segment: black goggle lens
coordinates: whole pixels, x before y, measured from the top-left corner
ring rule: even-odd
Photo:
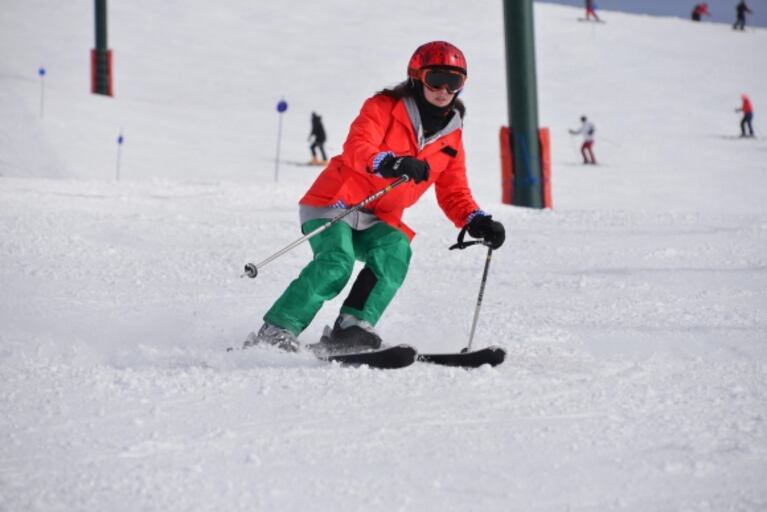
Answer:
[[[465,76],[461,74],[444,70],[427,70],[424,75],[424,81],[427,86],[433,89],[447,88],[449,92],[453,93],[457,92],[462,88],[465,81]]]

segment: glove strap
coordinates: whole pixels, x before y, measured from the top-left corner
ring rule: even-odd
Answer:
[[[449,250],[460,249],[464,249],[473,245],[480,244],[487,245],[484,239],[480,240],[474,240],[468,242],[464,241],[465,236],[468,230],[468,224],[460,230],[456,243],[449,247]]]

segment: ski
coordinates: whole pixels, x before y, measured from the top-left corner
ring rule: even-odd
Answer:
[[[372,350],[356,351],[341,353],[328,353],[323,350],[320,343],[303,346],[320,360],[328,362],[334,362],[344,366],[366,366],[377,369],[395,369],[407,367],[417,362],[446,366],[468,368],[477,368],[487,364],[491,366],[498,366],[504,362],[506,355],[506,350],[498,346],[492,346],[470,351],[450,353],[418,353],[416,349],[409,345],[403,344]],[[244,349],[229,347],[226,352]]]
[[[417,355],[417,360],[421,362],[447,366],[470,368],[476,368],[486,364],[493,366],[501,365],[504,361],[506,356],[506,350],[498,346],[491,346],[484,348],[465,352],[447,353],[431,353],[433,354],[422,353]]]
[[[383,369],[394,369],[406,367],[414,363],[418,352],[411,346],[402,344],[375,350],[325,355],[316,354],[318,358],[325,361],[334,362],[347,366],[368,366],[372,368]]]
[[[305,348],[320,360],[328,362],[334,362],[344,366],[367,366],[378,369],[393,369],[402,368],[413,364],[416,360],[417,352],[415,348],[404,344],[373,350],[329,354],[324,352],[316,343],[312,345],[304,345]],[[229,347],[225,350],[228,352],[247,350],[246,348],[241,348]]]

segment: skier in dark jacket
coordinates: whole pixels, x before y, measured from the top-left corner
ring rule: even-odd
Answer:
[[[312,112],[311,119],[311,132],[309,136],[309,141],[311,142],[310,149],[312,154],[311,165],[323,165],[327,163],[327,158],[324,147],[324,144],[326,140],[326,133],[320,116],[314,112]],[[316,150],[318,148],[322,156],[322,160],[317,159]]]
[[[740,29],[742,32],[745,28],[746,20],[746,13],[752,14],[752,12],[746,4],[745,0],[742,0],[737,4],[736,9],[737,18],[733,28],[735,30]]]

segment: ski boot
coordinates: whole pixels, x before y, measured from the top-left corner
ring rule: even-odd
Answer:
[[[286,329],[281,328],[265,322],[260,329],[257,334],[251,332],[243,344],[243,349],[260,344],[268,344],[289,352],[298,352],[300,345],[296,337],[293,333]]]
[[[332,329],[326,326],[322,337],[320,343],[316,344],[316,348],[330,354],[344,353],[366,351],[378,349],[381,347],[382,340],[375,332],[372,325],[349,314],[342,313],[336,320]]]

